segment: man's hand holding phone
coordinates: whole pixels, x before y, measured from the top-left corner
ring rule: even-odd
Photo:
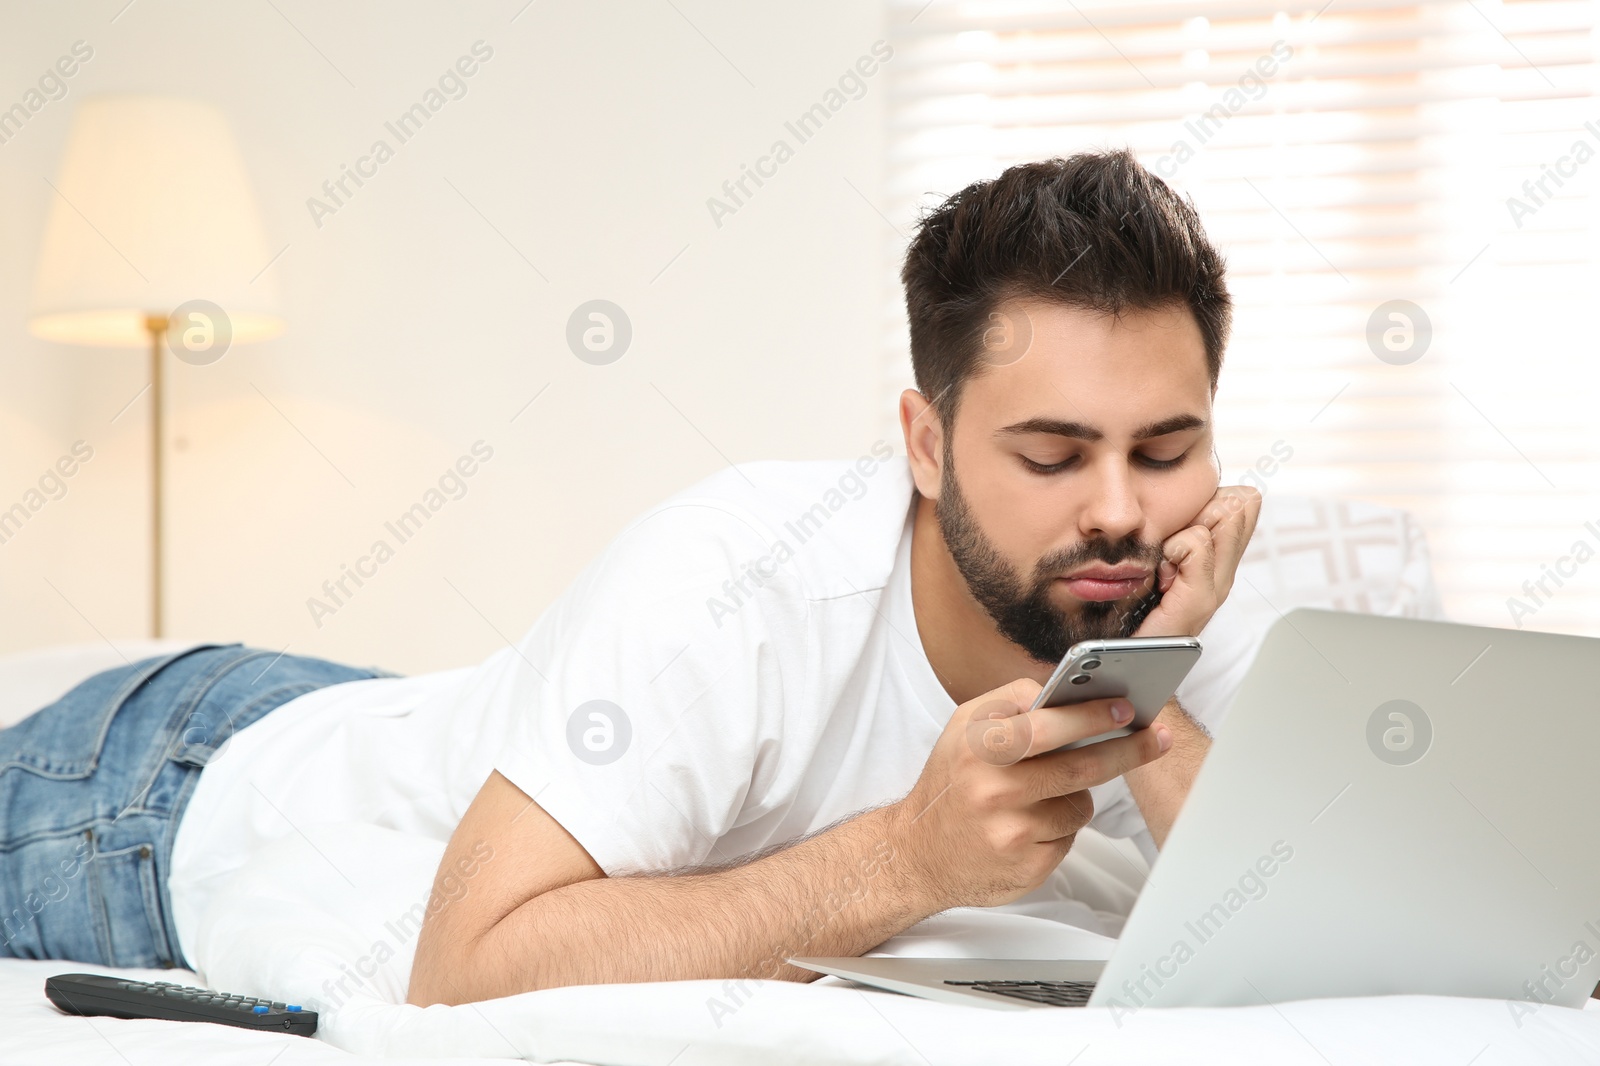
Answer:
[[[1127,726],[1135,710],[1126,699],[1098,699],[1056,707],[1034,706],[1043,688],[1031,679],[1019,679],[960,706],[950,719],[911,792],[895,805],[902,849],[940,908],[963,905],[991,906],[1015,900],[1038,887],[1061,862],[1094,812],[1089,788],[1125,774],[1157,844],[1162,844],[1210,743],[1202,727],[1170,699],[1151,727],[1075,749],[1055,749]],[[1189,526],[1166,539],[1156,578],[1164,596],[1135,632],[1134,637],[1197,637],[1228,595],[1260,511],[1261,495],[1249,486],[1221,486]],[[1175,738],[1184,751],[1170,774],[1152,763],[1174,746]]]
[[[1171,744],[1171,734],[1161,726],[1073,750],[1054,751],[1064,745],[1116,729],[1132,719],[1133,705],[1122,699],[1100,699],[1066,706],[1032,708],[1042,686],[1029,679],[1019,679],[961,705],[952,715],[911,792],[896,804],[896,853],[917,869],[938,910],[954,906],[992,906],[1017,899],[1040,885],[1066,856],[1078,832],[1095,813],[1088,789],[1158,758]]]

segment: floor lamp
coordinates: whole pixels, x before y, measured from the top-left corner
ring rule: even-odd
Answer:
[[[214,106],[191,100],[139,95],[89,97],[75,111],[57,178],[46,191],[50,205],[38,258],[29,328],[36,337],[63,344],[144,349],[149,353],[150,433],[150,633],[165,636],[165,447],[168,358],[199,368],[217,362],[232,345],[270,338],[283,330],[269,250],[247,172],[224,114]]]

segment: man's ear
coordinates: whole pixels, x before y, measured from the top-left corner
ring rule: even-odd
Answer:
[[[921,393],[914,389],[907,389],[900,395],[899,414],[912,476],[920,494],[929,499],[937,499],[941,483],[944,427],[936,410]]]

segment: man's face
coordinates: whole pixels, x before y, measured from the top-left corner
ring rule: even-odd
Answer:
[[[934,510],[948,548],[976,600],[988,611],[1001,633],[1042,663],[1054,663],[1079,639],[1129,636],[1160,599],[1157,574],[1163,540],[1189,525],[1216,490],[1220,473],[1213,457],[1210,384],[1200,329],[1187,308],[1127,312],[1118,318],[1035,300],[1003,303],[987,338],[985,366],[965,382],[954,427],[944,432],[941,486]]]

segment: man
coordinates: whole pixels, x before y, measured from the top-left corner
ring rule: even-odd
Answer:
[[[1199,634],[1226,596],[1260,508],[1255,490],[1218,487],[1211,409],[1231,317],[1223,265],[1191,208],[1123,151],[1022,165],[963,190],[922,220],[903,267],[917,387],[900,397],[905,459],[881,443],[850,463],[750,463],[721,472],[655,507],[621,533],[519,642],[477,667],[401,680],[300,659],[241,668],[249,649],[210,649],[101,676],[0,737],[0,801],[14,804],[0,843],[6,902],[62,857],[100,864],[108,929],[72,934],[73,895],[42,909],[10,948],[19,955],[66,950],[118,965],[183,964],[219,887],[263,843],[322,821],[366,821],[449,840],[416,950],[409,1001],[463,1003],[563,984],[707,978],[815,978],[782,962],[786,955],[858,955],[929,915],[956,905],[1011,906],[1092,923],[1066,891],[1058,868],[1085,824],[1156,847],[1164,840],[1210,743],[1206,730],[1173,700],[1150,729],[1069,752],[1050,751],[1128,720],[1125,700],[1028,712],[1043,680],[1072,642],[1091,636]],[[93,780],[118,761],[144,767],[100,788]],[[66,722],[101,745],[64,741]],[[166,737],[157,759],[137,735]],[[271,693],[252,692],[256,669],[270,678]]]

